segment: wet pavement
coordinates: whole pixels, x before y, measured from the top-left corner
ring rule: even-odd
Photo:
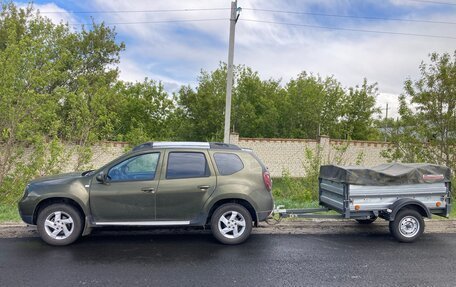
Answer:
[[[36,237],[22,238],[0,238],[0,286],[218,286],[364,286],[455,286],[454,266],[456,255],[456,234],[424,234],[420,240],[412,244],[399,243],[386,233],[288,235],[280,234],[271,235],[255,234],[244,244],[236,246],[227,246],[217,243],[208,232],[189,234],[139,234],[134,236],[125,232],[116,234],[96,234],[82,239],[68,247],[50,247]]]

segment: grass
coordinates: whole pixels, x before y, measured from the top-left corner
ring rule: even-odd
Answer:
[[[286,209],[295,208],[312,208],[319,207],[318,200],[310,200],[300,195],[299,191],[288,186],[287,181],[296,182],[300,181],[302,179],[290,179],[286,180],[281,178],[273,178],[273,193],[275,201],[275,206],[284,205]]]
[[[10,205],[0,204],[0,223],[3,222],[20,222],[21,220],[20,215],[19,217],[18,209],[16,205],[12,206]]]
[[[276,206],[284,206],[281,208],[288,209],[293,209],[316,208],[320,207],[318,200],[306,200],[306,198],[299,195],[299,193],[296,189],[290,188],[287,184],[287,180],[280,178],[273,178],[273,188],[274,202]],[[318,214],[324,214],[333,215],[338,214],[334,211],[328,211],[326,212],[318,212]],[[300,181],[303,179],[288,179],[288,181]]]

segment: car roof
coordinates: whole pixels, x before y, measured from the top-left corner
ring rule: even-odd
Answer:
[[[233,150],[241,150],[241,148],[236,145],[217,142],[189,142],[178,141],[174,142],[147,142],[134,147],[132,151],[144,150],[148,149],[169,148],[179,148],[206,149],[210,149]]]

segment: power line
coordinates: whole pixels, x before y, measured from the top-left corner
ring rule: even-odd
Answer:
[[[361,29],[343,28],[337,27],[321,26],[304,24],[292,23],[279,22],[248,19],[241,19],[241,21],[255,22],[262,23],[275,24],[291,26],[298,26],[303,27],[323,29],[338,30],[344,31],[361,32],[365,33],[386,34],[397,35],[408,36],[412,36],[423,37],[434,38],[449,39],[456,40],[456,37],[448,36],[442,36],[426,34],[405,33],[401,32],[380,31],[376,30],[367,30]]]
[[[185,12],[208,11],[215,11],[230,10],[230,8],[190,8],[188,9],[170,9],[148,10],[108,10],[86,11],[39,11],[40,14],[63,14],[67,13],[72,14],[104,14],[127,13],[155,13],[178,12]]]
[[[407,0],[409,1],[425,3],[434,4],[443,5],[447,5],[456,6],[456,3],[441,2],[437,1],[423,0]]]
[[[397,35],[408,36],[425,37],[432,38],[449,39],[456,40],[456,37],[436,35],[424,34],[411,33],[397,32],[386,31],[370,30],[349,28],[333,27],[294,23],[279,22],[249,19],[241,19],[241,21],[263,23],[303,27],[323,29],[336,30],[367,33],[384,34]],[[211,19],[194,19],[172,20],[148,21],[126,22],[108,22],[103,24],[107,26],[120,25],[152,24],[171,23],[199,22],[212,21],[225,21],[230,19],[224,18],[215,18]],[[91,26],[97,24],[91,23],[72,23],[71,26],[78,26],[82,25]]]
[[[264,12],[281,13],[288,14],[307,15],[327,17],[348,18],[360,19],[375,20],[394,21],[411,22],[420,23],[443,24],[447,24],[456,25],[456,22],[446,21],[441,21],[418,19],[391,18],[385,17],[364,16],[352,15],[331,14],[312,12],[295,11],[279,10],[265,9],[253,8],[241,8],[245,10]],[[73,14],[109,14],[132,13],[156,13],[179,12],[186,12],[209,11],[219,11],[228,10],[231,8],[189,8],[187,9],[169,9],[147,10],[108,10],[86,11],[39,11],[40,14],[62,14],[66,13]],[[410,1],[425,2],[441,4],[456,5],[456,4],[422,0],[408,0]]]
[[[126,22],[110,22],[105,23],[103,22],[99,24],[103,24],[106,26],[121,25],[125,25],[146,24],[154,24],[169,23],[198,22],[213,21],[230,20],[227,18],[215,18],[211,19],[192,19],[174,20],[170,20],[150,21]],[[71,23],[67,25],[73,26],[77,26],[84,25],[88,26],[97,25],[97,23]]]
[[[265,12],[281,13],[288,14],[308,15],[317,16],[329,17],[348,18],[375,20],[395,21],[410,22],[430,23],[435,24],[451,24],[455,25],[456,22],[442,21],[423,20],[419,19],[414,19],[392,18],[383,17],[363,16],[350,15],[330,14],[323,13],[307,12],[301,12],[295,11],[277,10],[266,9],[250,8],[243,8],[243,10],[247,10]]]

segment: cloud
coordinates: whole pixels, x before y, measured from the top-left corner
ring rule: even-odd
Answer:
[[[68,11],[54,3],[48,3],[42,4],[32,3],[34,9],[39,12],[43,16],[49,18],[54,24],[67,23],[74,24],[78,23],[75,17]],[[21,8],[25,8],[31,4],[27,3],[22,3],[20,2],[16,4]]]
[[[397,95],[401,93],[404,81],[408,78],[417,79],[419,75],[418,66],[422,60],[428,61],[428,54],[435,51],[440,53],[451,52],[455,46],[456,40],[375,33],[350,32],[302,27],[294,27],[279,25],[273,28],[265,27],[262,32],[255,31],[261,26],[270,26],[275,24],[245,23],[241,21],[237,33],[238,38],[236,54],[236,61],[247,65],[260,72],[264,77],[281,78],[286,81],[304,70],[326,76],[333,75],[346,86],[353,86],[361,83],[364,76],[371,82],[378,82],[380,91],[379,102],[390,102],[390,113],[397,114]],[[381,22],[365,21],[361,24],[354,21],[346,22],[339,27],[354,29],[436,35],[454,35],[454,25],[445,25],[414,23]],[[453,19],[445,14],[434,14],[428,16],[428,20],[450,21]],[[394,98],[385,95],[396,94]],[[295,19],[292,23],[299,23]]]
[[[412,1],[365,1],[361,2],[324,0],[294,1],[241,1],[237,3],[244,8],[236,27],[235,64],[244,64],[258,71],[263,78],[283,79],[284,83],[304,70],[326,76],[334,75],[345,87],[361,84],[364,77],[379,84],[379,104],[389,102],[393,113],[397,105],[391,95],[399,95],[407,78],[419,79],[418,66],[422,60],[428,61],[428,54],[432,52],[453,52],[456,40],[375,33],[366,33],[252,22],[246,20],[279,22],[401,33],[456,36],[454,32],[455,24],[429,24],[401,21],[382,21],[316,16],[311,15],[252,10],[246,8],[287,11],[315,11],[328,14],[382,16],[386,17],[456,22],[453,6],[445,7]],[[163,21],[185,19],[226,19],[217,21],[152,24],[118,25],[119,39],[124,39],[128,50],[122,54],[121,64],[122,78],[132,80],[140,80],[147,77],[172,83],[194,83],[201,69],[210,70],[217,68],[219,62],[227,59],[229,24],[229,9],[185,12],[123,13],[101,15],[100,19],[113,23]],[[229,8],[230,2],[225,0],[185,1],[124,1],[98,0],[91,3],[96,10],[155,10]]]
[[[120,79],[124,81],[135,82],[141,82],[148,78],[149,80],[153,80],[162,83],[166,91],[171,94],[178,91],[181,86],[189,84],[190,83],[185,83],[177,81],[174,79],[162,76],[162,75],[155,74],[151,71],[146,71],[140,67],[142,67],[141,63],[136,62],[129,59],[125,59],[119,64],[120,75]]]

